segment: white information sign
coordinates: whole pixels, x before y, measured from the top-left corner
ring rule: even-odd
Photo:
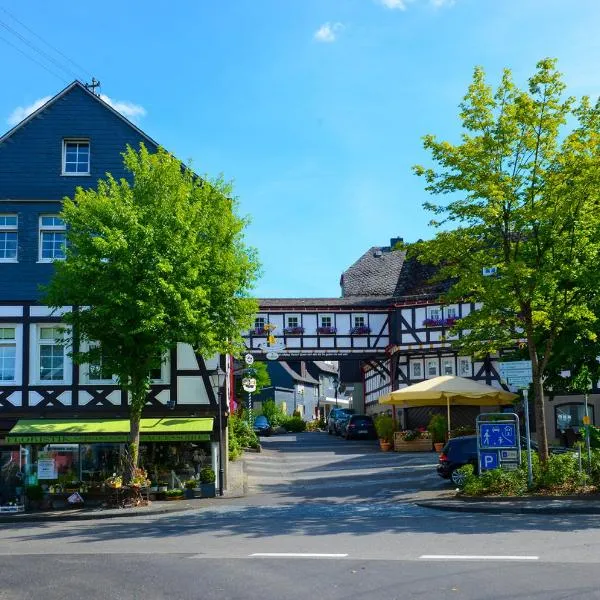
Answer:
[[[57,479],[57,471],[55,459],[38,459],[38,472],[37,474],[38,480],[44,479],[47,480]]]
[[[252,354],[246,354],[245,357],[245,362],[248,366],[249,365],[253,364],[254,360],[254,356],[253,358]]]

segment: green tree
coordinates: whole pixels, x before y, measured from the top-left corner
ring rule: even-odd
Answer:
[[[440,267],[438,278],[453,281],[447,301],[464,300],[484,303],[460,322],[455,329],[469,332],[459,341],[463,349],[480,355],[513,346],[522,340],[532,362],[535,399],[535,418],[541,459],[548,459],[546,428],[543,407],[543,380],[558,338],[570,328],[581,338],[595,338],[595,313],[590,303],[596,292],[599,245],[600,109],[585,97],[578,102],[564,96],[565,85],[553,59],[540,60],[526,90],[517,89],[507,69],[495,91],[487,84],[483,70],[477,67],[459,114],[464,130],[460,144],[440,141],[430,134],[424,138],[424,145],[438,166],[434,168],[414,167],[417,174],[425,178],[429,192],[446,198],[438,203],[425,203],[425,207],[436,215],[432,224],[440,229],[433,240],[416,245],[417,256]],[[496,267],[497,275],[486,278],[481,270]]]
[[[247,221],[236,214],[237,204],[230,194],[231,188],[221,180],[202,180],[163,149],[151,154],[142,144],[138,152],[129,147],[123,155],[125,167],[131,174],[132,182],[115,180],[110,174],[93,190],[77,189],[74,199],[64,199],[62,215],[67,225],[67,252],[65,262],[55,262],[55,274],[47,290],[46,302],[52,306],[75,306],[75,310],[65,315],[64,321],[73,328],[74,356],[76,363],[101,363],[103,372],[115,374],[121,388],[129,393],[131,426],[130,445],[131,470],[137,465],[139,450],[139,424],[150,386],[150,373],[178,342],[187,343],[204,356],[239,351],[243,345],[240,332],[251,325],[258,304],[247,295],[259,271],[255,251],[244,246],[243,233]]]

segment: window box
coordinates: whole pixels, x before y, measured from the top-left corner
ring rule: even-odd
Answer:
[[[422,324],[426,327],[441,327],[446,326],[450,327],[454,325],[458,319],[454,317],[448,317],[450,318],[438,319],[428,318],[423,320]]]
[[[250,332],[251,335],[259,336],[263,336],[267,335],[263,327],[258,327],[251,329]]]
[[[371,330],[370,327],[366,326],[355,326],[350,330],[350,334],[353,335],[366,335],[370,334]]]
[[[296,326],[292,327],[288,327],[284,328],[283,333],[284,331],[284,335],[302,335],[304,332],[304,327],[299,326]]]
[[[322,326],[317,328],[317,334],[322,335],[332,335],[336,334],[337,330],[336,327],[328,326]]]

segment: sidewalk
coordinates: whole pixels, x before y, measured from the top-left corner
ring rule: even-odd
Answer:
[[[418,500],[414,503],[419,506],[444,511],[476,513],[511,514],[600,514],[600,496],[595,495],[588,498],[576,497],[548,497],[538,496],[506,498],[502,497],[470,498],[456,497]]]
[[[148,506],[132,508],[120,508],[84,507],[59,510],[33,512],[0,514],[0,523],[29,523],[55,521],[72,521],[91,520],[124,517],[141,517],[205,509],[219,504],[226,500],[243,497],[247,492],[247,479],[245,471],[244,459],[229,463],[228,480],[228,486],[222,497],[179,500],[175,501],[153,501]]]

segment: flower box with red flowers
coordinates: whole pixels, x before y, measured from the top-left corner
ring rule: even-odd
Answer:
[[[285,335],[302,335],[304,332],[304,327],[298,326],[294,326],[296,327],[290,327],[284,328],[283,332],[284,332]]]
[[[329,326],[323,326],[317,328],[317,334],[322,335],[332,335],[336,334],[337,330],[335,327]]]
[[[366,335],[370,333],[371,331],[370,327],[366,326],[356,326],[351,329],[350,332],[351,335]]]
[[[428,318],[423,320],[423,326],[428,327],[441,327],[445,326],[449,327],[453,326],[456,322],[458,318],[451,317],[449,318],[440,319],[436,319]]]

